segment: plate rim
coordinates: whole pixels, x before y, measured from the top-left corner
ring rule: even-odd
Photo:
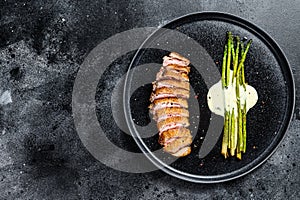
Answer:
[[[132,59],[127,72],[124,85],[123,98],[123,106],[127,125],[135,141],[145,156],[157,167],[166,173],[174,177],[187,181],[197,183],[217,183],[229,181],[246,175],[258,168],[270,158],[278,148],[286,136],[293,117],[295,106],[295,83],[291,67],[288,60],[283,51],[274,39],[265,31],[260,27],[246,19],[230,13],[214,11],[204,11],[202,12],[194,12],[173,19],[169,21],[162,26],[158,27],[153,33],[151,33],[138,49]],[[130,94],[126,90],[128,83],[129,73],[137,57],[142,50],[146,43],[162,29],[175,23],[181,20],[186,20],[187,18],[200,17],[206,18],[209,20],[217,20],[231,23],[235,21],[235,25],[238,25],[252,33],[265,43],[272,52],[277,54],[275,57],[280,67],[284,77],[290,82],[285,84],[287,84],[288,91],[287,100],[286,113],[290,112],[289,114],[285,114],[283,122],[281,123],[282,127],[280,129],[282,132],[279,137],[274,138],[270,145],[256,158],[246,165],[238,169],[228,173],[216,175],[196,175],[187,173],[176,169],[166,164],[162,161],[156,158],[144,143],[138,134],[133,130],[135,129],[131,124],[131,116],[128,112],[129,104],[127,100]],[[285,62],[285,66],[281,65]]]

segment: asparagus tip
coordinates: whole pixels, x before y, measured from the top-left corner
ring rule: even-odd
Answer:
[[[250,46],[252,44],[253,40],[251,39],[250,39],[247,44],[248,45]]]

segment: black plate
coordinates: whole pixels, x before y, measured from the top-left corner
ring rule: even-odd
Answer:
[[[128,71],[124,89],[124,106],[126,119],[130,130],[140,148],[153,163],[167,173],[178,178],[194,182],[205,183],[221,182],[237,178],[250,172],[263,163],[276,149],[286,132],[293,113],[295,97],[293,77],[287,60],[282,51],[273,39],[261,29],[255,25],[241,18],[226,13],[204,12],[202,13],[194,13],[177,19],[160,28],[148,38],[136,54]],[[246,81],[257,90],[259,99],[256,105],[248,112],[247,119],[247,151],[240,162],[235,158],[224,159],[220,153],[221,145],[221,136],[217,142],[208,155],[203,158],[199,158],[199,149],[208,133],[211,119],[220,120],[216,115],[212,114],[208,108],[206,98],[209,87],[218,81],[220,75],[216,76],[209,67],[210,61],[215,63],[215,70],[219,73],[221,68],[220,63],[223,53],[223,48],[226,41],[226,31],[253,40],[245,65]],[[148,112],[149,98],[151,91],[151,80],[153,81],[162,61],[162,57],[170,51],[176,51],[191,59],[196,50],[191,44],[189,49],[185,44],[191,42],[184,37],[169,38],[174,36],[166,29],[175,30],[186,35],[201,45],[207,51],[200,54],[206,58],[199,58],[204,63],[201,67],[192,62],[192,69],[190,75],[190,81],[193,91],[190,103],[193,104],[190,117],[193,136],[192,153],[186,157],[177,160],[163,152],[157,142],[157,129]],[[167,48],[158,49],[163,45],[168,46]]]

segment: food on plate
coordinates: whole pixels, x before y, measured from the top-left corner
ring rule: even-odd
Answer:
[[[252,40],[248,41],[245,48],[243,43],[238,36],[233,36],[231,32],[228,32],[228,38],[226,46],[225,44],[222,66],[222,76],[221,80],[210,88],[207,97],[209,107],[211,111],[219,115],[224,116],[224,129],[221,152],[226,159],[229,156],[235,156],[239,159],[242,159],[242,153],[246,153],[246,140],[247,136],[246,121],[246,115],[249,109],[255,105],[258,99],[258,95],[254,87],[247,84],[245,80],[245,62],[246,56],[252,42]]]
[[[164,146],[164,151],[169,153],[174,156],[181,157],[188,155],[191,151],[192,136],[188,127],[190,125],[189,120],[188,102],[190,87],[189,79],[188,75],[190,71],[190,66],[189,68],[190,61],[177,53],[173,52],[163,58],[163,65],[156,76],[156,81],[153,82],[153,90],[150,99],[151,103],[149,107],[154,119],[157,123],[157,127],[159,131],[159,143]]]

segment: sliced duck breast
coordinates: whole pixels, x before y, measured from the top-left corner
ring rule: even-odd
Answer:
[[[188,99],[190,94],[189,95],[189,91],[181,88],[173,88],[163,87],[161,88],[157,88],[151,95],[150,101],[152,102],[157,99],[172,97],[176,97],[181,98]]]
[[[180,107],[169,107],[171,108],[166,108],[160,109],[155,111],[155,114],[153,118],[158,122],[164,119],[174,116],[178,116],[189,117],[189,111],[187,109]]]
[[[173,79],[179,80],[180,81],[184,81],[188,82],[189,81],[189,77],[188,77],[187,73],[183,72],[180,72],[176,70],[171,68],[172,67],[163,67],[159,73],[157,73],[156,80]]]
[[[173,154],[177,152],[181,149],[188,146],[192,143],[192,137],[181,137],[183,138],[178,138],[173,141],[168,143],[164,146],[164,150],[169,153]]]
[[[169,129],[167,130],[161,133],[160,132],[159,143],[163,145],[163,144],[167,144],[167,143],[171,142],[171,141],[174,137],[175,139],[178,138],[191,136],[190,130],[184,127],[179,127],[181,128]]]
[[[190,86],[189,82],[180,81],[172,79],[169,79],[165,80],[160,80],[156,82],[156,88],[168,87],[173,88],[179,88],[184,89],[189,91],[190,90]]]
[[[189,68],[190,61],[177,53],[173,52],[163,58],[163,65],[157,74],[156,79],[153,83],[153,90],[150,99],[151,105],[150,103],[149,109],[153,116],[153,118],[157,123],[157,127],[159,131],[159,143],[164,146],[164,151],[169,153],[174,156],[181,157],[190,154],[191,150],[192,136],[190,130],[188,129],[189,123],[188,99],[190,96],[190,84],[188,75],[190,71],[190,66]]]
[[[187,117],[178,116],[174,116],[174,117],[167,118],[157,123],[157,126],[160,133],[161,133],[169,129],[171,129],[177,127],[188,127],[190,125],[189,121]]]

